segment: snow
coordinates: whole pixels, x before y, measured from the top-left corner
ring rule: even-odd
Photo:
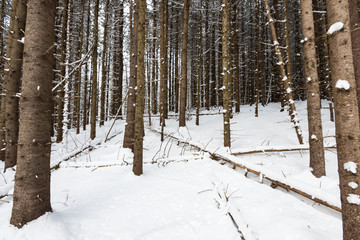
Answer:
[[[355,194],[348,194],[347,199],[348,203],[353,204],[360,205],[360,196]]]
[[[343,80],[339,79],[336,83],[335,87],[339,89],[343,89],[348,90],[350,89],[350,84],[347,80]]]
[[[354,189],[358,188],[358,184],[354,182],[350,182],[349,184],[348,182],[348,186],[352,188],[353,189]]]
[[[328,35],[332,35],[334,33],[339,31],[343,29],[344,25],[342,22],[337,22],[333,24],[332,24],[328,30],[327,33]]]
[[[97,127],[97,136],[92,142],[89,138],[89,131],[82,131],[78,136],[73,129],[68,132],[69,136],[67,143],[52,144],[51,166],[59,165],[59,169],[52,171],[51,182],[51,202],[53,211],[29,223],[20,230],[8,224],[11,215],[12,197],[8,196],[0,200],[0,239],[22,240],[33,239],[85,240],[98,239],[215,239],[240,239],[240,234],[230,218],[231,214],[245,239],[276,240],[280,239],[335,240],[342,238],[341,215],[331,210],[317,206],[314,202],[302,198],[295,194],[278,188],[274,189],[269,186],[266,177],[281,181],[293,187],[303,190],[336,206],[340,206],[337,171],[336,150],[325,151],[327,176],[316,178],[310,173],[308,151],[274,152],[266,152],[266,150],[301,147],[308,148],[308,141],[303,145],[298,144],[295,132],[286,112],[281,113],[279,104],[270,104],[265,108],[259,105],[259,118],[254,117],[253,106],[242,106],[241,113],[235,113],[231,123],[232,149],[222,147],[223,114],[200,116],[200,126],[196,126],[194,117],[187,122],[187,127],[178,128],[178,121],[174,118],[168,118],[164,132],[226,157],[235,162],[246,166],[261,173],[260,177],[254,177],[249,171],[248,178],[244,176],[245,171],[228,167],[210,159],[210,154],[198,151],[189,145],[185,146],[168,137],[160,145],[160,135],[146,127],[144,142],[144,174],[139,177],[132,175],[132,154],[130,150],[122,148],[122,143],[125,124],[125,120],[118,120],[110,134],[111,139],[104,144],[104,139],[112,122],[106,122],[104,127]],[[12,194],[15,170],[10,169],[3,173],[4,162],[0,162],[0,195]],[[325,146],[333,146],[336,140],[330,136],[335,135],[334,123],[330,122],[328,110],[322,110],[324,141]],[[307,135],[306,102],[296,102],[300,124]],[[263,150],[263,153],[232,156],[230,152],[250,151],[255,149]],[[152,118],[153,130],[160,130],[158,118]],[[85,149],[83,153],[68,161],[64,161],[68,156]],[[223,109],[212,109],[201,113],[221,113]],[[359,198],[353,196],[350,201],[355,201]]]
[[[346,162],[348,163],[344,163],[344,169],[348,171],[353,173],[354,174],[358,173],[357,172],[357,164],[354,162]]]

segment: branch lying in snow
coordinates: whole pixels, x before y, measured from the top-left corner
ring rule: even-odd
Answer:
[[[338,207],[331,204],[326,201],[312,196],[312,195],[295,188],[292,187],[286,184],[276,180],[274,180],[266,176],[259,172],[249,168],[241,164],[232,161],[226,157],[216,153],[202,148],[202,147],[192,144],[189,143],[176,137],[167,135],[168,136],[176,140],[180,143],[187,144],[201,151],[203,151],[210,154],[210,158],[217,161],[224,161],[234,166],[234,167],[238,167],[245,170],[246,172],[250,172],[267,180],[271,182],[271,186],[274,188],[278,186],[279,186],[285,189],[296,193],[304,197],[329,208],[341,213],[341,209]],[[153,131],[159,133],[158,131],[151,129]]]
[[[236,156],[240,155],[253,154],[259,153],[274,152],[279,152],[296,151],[309,151],[310,149],[311,148],[301,147],[290,147],[288,148],[276,148],[262,149],[256,150],[244,151],[234,152],[230,154]],[[336,149],[336,146],[330,146],[328,147],[324,147],[324,149]]]

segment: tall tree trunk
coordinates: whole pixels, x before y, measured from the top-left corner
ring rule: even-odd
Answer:
[[[296,109],[295,104],[293,99],[292,90],[289,83],[288,78],[285,72],[284,64],[281,52],[279,46],[279,42],[278,42],[273,18],[271,17],[270,10],[268,3],[268,0],[264,0],[265,7],[268,20],[270,28],[276,56],[278,61],[277,64],[279,68],[281,79],[283,83],[283,89],[285,89],[286,93],[287,101],[289,102],[291,115],[291,121],[293,122],[299,143],[303,145],[303,140],[302,131],[300,127]]]
[[[27,0],[19,0],[17,3],[13,34],[8,37],[13,37],[10,55],[10,65],[8,74],[6,75],[4,87],[6,100],[5,119],[5,140],[6,144],[5,157],[5,169],[15,166],[17,159],[17,148],[19,124],[19,97],[21,81],[23,50],[23,44],[21,41],[23,40],[25,27],[27,6]]]
[[[157,27],[156,12],[153,15],[153,37],[152,46],[153,50],[152,59],[153,57],[152,66],[152,112],[153,114],[157,114],[157,82],[156,75],[157,77],[156,70],[157,61],[156,56],[156,42],[157,36],[156,31]],[[153,0],[153,7],[155,10],[157,6],[156,4],[156,0]]]
[[[20,105],[20,120],[18,158],[17,168],[15,178],[14,203],[10,223],[19,228],[42,215],[47,211],[51,211],[50,198],[50,164],[51,142],[51,117],[53,104],[52,101],[52,81],[54,77],[53,66],[54,59],[53,52],[53,45],[55,38],[55,22],[56,0],[28,0],[27,11],[24,54],[23,69],[22,95]]]
[[[229,81],[229,75],[230,69],[229,71],[228,56],[228,0],[222,0],[222,65],[223,87],[222,85],[223,93],[223,109],[224,131],[224,147],[231,147],[230,128],[230,102]]]
[[[349,4],[350,24],[351,32],[352,46],[353,56],[354,66],[355,76],[357,87],[357,95],[358,107],[360,110],[360,24],[358,10],[358,4],[357,0],[349,0]]]
[[[351,38],[349,8],[349,1],[327,0],[327,13],[330,29],[334,28],[335,24],[339,25],[340,23],[344,24],[340,31],[329,34],[329,40],[330,60],[334,99],[335,113],[336,138],[338,157],[338,164],[340,183],[343,227],[343,239],[359,239],[360,233],[360,189],[357,185],[359,184],[359,176],[356,169],[360,164],[360,153],[359,142],[360,130],[358,112],[358,106],[356,100],[356,85],[353,61]]]
[[[102,75],[101,82],[101,96],[100,107],[101,105],[100,114],[100,126],[104,126],[105,116],[105,105],[106,85],[106,71],[105,62],[107,51],[107,35],[108,21],[109,15],[108,17],[109,0],[106,0],[105,5],[105,12],[104,10],[105,17],[104,24],[103,29],[104,27],[103,43],[102,60],[101,65],[102,63],[102,72],[101,77]]]
[[[65,64],[66,54],[66,47],[68,36],[67,28],[68,20],[68,15],[69,1],[71,0],[64,0],[63,5],[62,20],[61,41],[60,52],[61,56],[60,57],[60,77],[59,81],[62,81],[65,76],[66,68]],[[58,102],[57,107],[58,107],[57,112],[57,135],[56,142],[60,143],[63,139],[63,121],[64,115],[63,117],[64,107],[64,99],[65,95],[63,85],[59,88],[57,98]]]
[[[202,73],[202,53],[203,55],[202,48],[202,16],[200,12],[200,17],[199,26],[200,24],[199,31],[199,42],[197,47],[198,49],[198,65],[197,84],[197,95],[196,114],[196,125],[199,125],[199,116],[201,100],[201,91]],[[200,5],[202,8],[202,0],[201,0]]]
[[[145,28],[146,18],[145,20],[146,12],[146,0],[137,0],[138,4],[139,4],[138,9],[137,40],[137,89],[137,90],[135,121],[134,150],[134,159],[133,170],[134,174],[140,176],[143,172],[143,148],[144,126],[143,118],[144,108],[145,82],[145,64],[144,60],[145,46]]]
[[[79,134],[80,132],[80,116],[81,92],[82,72],[82,67],[79,68],[77,76],[75,86],[76,93],[75,96],[75,103],[76,123],[76,133]],[[78,60],[82,59],[83,45],[84,38],[83,29],[85,9],[85,0],[81,0],[81,13],[80,28],[79,45]]]
[[[165,120],[167,113],[167,107],[168,75],[168,49],[167,45],[168,41],[168,0],[162,0],[160,10],[160,41],[161,39],[160,46],[160,101],[160,125],[165,127]]]
[[[11,8],[10,21],[7,40],[6,49],[6,59],[7,59],[10,59],[12,48],[13,48],[14,30],[16,11],[16,5],[17,7],[18,0],[13,0],[11,4]],[[0,116],[0,160],[4,160],[5,162],[5,151],[6,147],[5,140],[5,122],[6,114],[5,116],[6,104],[6,97],[3,96],[2,99],[1,103]],[[7,79],[10,71],[10,61],[6,60],[5,63],[4,69],[3,84],[2,94],[5,95],[5,90],[4,88],[6,77]]]
[[[96,128],[97,110],[97,106],[98,100],[97,96],[98,92],[97,85],[97,63],[98,51],[97,53],[98,47],[98,28],[99,22],[98,24],[99,4],[99,0],[95,0],[94,19],[94,24],[93,35],[94,33],[93,42],[94,40],[92,59],[92,81],[91,104],[91,108],[90,129],[91,127],[90,134],[90,138],[93,139],[96,137]]]
[[[88,122],[88,78],[88,71],[89,67],[88,60],[85,65],[85,69],[84,88],[83,109],[83,128],[84,132],[86,130],[86,126]],[[91,7],[91,3],[89,0],[88,4],[87,17],[87,27],[85,48],[87,52],[89,51],[89,47],[90,29],[90,17]]]
[[[186,122],[185,118],[187,97],[187,48],[188,34],[189,16],[190,0],[184,0],[183,16],[182,37],[182,43],[181,64],[181,78],[180,80],[181,84],[180,89],[180,110],[179,127],[182,127],[186,126]]]
[[[137,95],[137,59],[138,33],[138,0],[137,0],[131,2],[130,15],[130,22],[132,22],[131,26],[132,26],[130,33],[131,38],[130,41],[130,50],[131,54],[130,61],[130,70],[129,91],[129,95],[127,101],[127,110],[126,121],[127,123],[125,129],[123,147],[128,148],[134,150],[134,145],[135,123],[135,107]]]
[[[321,105],[319,81],[317,69],[317,64],[315,44],[315,35],[313,13],[311,0],[301,0],[301,6],[302,28],[303,39],[307,39],[304,43],[304,57],[307,92],[307,102],[308,124],[309,133],[310,155],[310,166],[313,170],[313,174],[317,177],[325,176],[325,165],[324,152],[322,128],[321,115]]]

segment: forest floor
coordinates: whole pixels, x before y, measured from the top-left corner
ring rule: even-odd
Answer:
[[[270,104],[266,107],[260,107],[259,118],[254,118],[254,106],[242,106],[241,113],[235,114],[231,122],[232,150],[222,147],[223,141],[222,132],[223,124],[222,115],[200,115],[200,126],[195,126],[195,116],[188,115],[187,127],[178,129],[178,121],[174,117],[167,120],[165,133],[209,151],[220,155],[261,173],[260,177],[250,174],[246,177],[242,169],[233,169],[226,164],[212,160],[209,153],[205,153],[167,137],[161,145],[159,133],[160,129],[158,119],[153,117],[151,131],[146,117],[146,127],[144,143],[144,174],[139,177],[132,175],[132,152],[122,147],[125,120],[118,120],[110,134],[111,139],[104,144],[105,137],[111,125],[110,121],[96,131],[98,136],[95,140],[89,141],[89,131],[82,131],[78,136],[71,129],[63,142],[52,146],[51,166],[53,167],[51,182],[51,202],[53,211],[28,224],[20,230],[8,224],[11,214],[14,170],[10,169],[3,173],[4,164],[0,161],[0,195],[8,195],[0,200],[0,240],[44,239],[48,240],[129,239],[215,239],[301,240],[337,240],[342,238],[341,214],[331,209],[319,205],[294,193],[279,188],[273,189],[268,182],[262,180],[264,175],[297,188],[334,206],[340,206],[337,169],[336,148],[325,151],[327,176],[317,179],[310,173],[308,150],[294,151],[264,152],[270,149],[299,148],[297,138],[287,112],[280,112],[279,104]],[[322,109],[324,141],[326,146],[335,146],[334,123],[329,120],[329,109]],[[296,102],[300,123],[304,133],[304,140],[308,139],[307,128],[306,102]],[[234,156],[230,153],[252,151],[262,149],[262,153]],[[220,112],[216,109],[202,114]],[[75,158],[67,158],[81,151]],[[323,106],[327,108],[327,103],[323,101]]]

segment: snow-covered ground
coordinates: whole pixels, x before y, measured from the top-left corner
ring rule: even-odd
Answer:
[[[10,170],[0,176],[0,195],[10,194],[0,200],[0,239],[9,240],[34,239],[169,239],[241,239],[237,226],[246,239],[268,239],[279,240],[283,239],[334,240],[342,238],[341,216],[332,210],[313,206],[313,203],[280,189],[273,189],[252,176],[245,177],[241,170],[235,170],[210,159],[209,155],[178,143],[168,138],[160,145],[160,135],[147,129],[144,145],[144,174],[139,177],[133,175],[131,169],[132,155],[130,151],[122,148],[124,121],[118,120],[110,135],[115,136],[105,143],[102,142],[112,122],[107,122],[105,127],[98,128],[98,138],[91,142],[87,131],[76,136],[72,130],[66,141],[52,146],[52,166],[59,164],[60,168],[52,172],[51,193],[53,211],[28,224],[19,230],[9,225],[12,202],[11,197],[14,171]],[[231,156],[229,150],[222,147],[222,115],[217,115],[200,116],[200,126],[195,126],[195,116],[187,124],[187,129],[177,129],[178,123],[175,118],[168,120],[165,131],[214,152],[225,155],[233,160],[308,192],[335,204],[339,204],[336,158],[336,150],[326,150],[327,176],[317,179],[310,174],[308,152],[304,151]],[[250,150],[263,147],[286,147],[298,146],[296,135],[286,112],[280,113],[278,104],[271,104],[265,108],[260,108],[259,118],[254,117],[253,107],[244,106],[239,114],[235,114],[232,123],[232,152]],[[329,121],[328,110],[324,109],[323,114],[325,145],[330,146],[335,145],[334,132],[334,124]],[[301,127],[307,140],[306,102],[297,103]],[[62,162],[61,161],[90,145],[95,146],[93,151],[86,150],[75,158]],[[152,129],[158,129],[158,120],[154,118]],[[3,163],[0,163],[0,171],[3,172]]]

